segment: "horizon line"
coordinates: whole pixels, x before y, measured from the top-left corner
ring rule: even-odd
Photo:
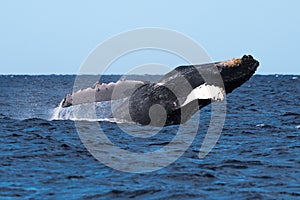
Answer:
[[[53,75],[60,76],[65,76],[69,75],[71,76],[75,76],[79,75],[79,74],[63,73],[20,73],[16,74],[10,73],[0,73],[0,76],[49,76]],[[161,76],[165,74],[118,74],[112,73],[110,74],[80,74],[81,75],[95,76],[102,75],[108,75],[125,76],[123,75],[132,76],[137,76],[135,75],[142,76],[146,75]],[[258,74],[254,74],[254,76],[257,75],[279,75],[294,76],[292,75],[299,76],[300,74],[300,73],[293,74],[291,73],[256,73]]]

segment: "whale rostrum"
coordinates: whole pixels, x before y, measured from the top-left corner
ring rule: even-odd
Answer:
[[[144,125],[164,126],[178,124],[186,122],[193,114],[203,107],[211,103],[211,101],[221,101],[225,99],[226,94],[230,93],[252,77],[260,63],[250,55],[245,55],[242,57],[220,62],[197,65],[193,65],[179,66],[165,75],[155,83],[146,81],[130,80],[120,80],[116,82],[107,83],[97,83],[92,87],[69,94],[64,98],[61,104],[62,108],[80,104],[113,100],[120,99],[126,99],[124,103],[114,111],[114,116],[117,114],[119,118],[135,122]]]

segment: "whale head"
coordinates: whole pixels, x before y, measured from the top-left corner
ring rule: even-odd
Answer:
[[[250,55],[244,55],[243,57],[221,62],[219,62],[215,64],[219,71],[223,81],[225,88],[227,94],[232,92],[235,89],[239,87],[248,80],[250,79],[257,69],[260,63],[256,60]]]

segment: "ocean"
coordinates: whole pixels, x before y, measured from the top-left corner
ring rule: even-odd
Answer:
[[[0,75],[0,135],[0,199],[124,199],[128,198],[137,199],[300,199],[300,75],[255,75],[241,87],[227,96],[227,110],[225,123],[220,138],[210,153],[203,159],[199,159],[199,148],[207,131],[211,115],[211,105],[200,111],[200,121],[193,118],[188,122],[191,127],[198,128],[196,136],[191,144],[187,149],[176,161],[165,167],[154,171],[141,173],[128,173],[111,168],[94,158],[84,145],[78,133],[75,122],[69,119],[51,120],[54,111],[66,94],[72,92],[76,75],[43,75],[39,76],[17,75]],[[156,137],[136,140],[132,137],[124,135],[120,127],[146,134],[156,129],[129,123],[119,123],[101,120],[98,122],[114,143],[126,150],[143,152],[152,151],[161,148],[173,139],[179,125],[164,127]],[[121,76],[111,75],[102,76],[104,82],[117,81]],[[80,122],[88,127],[91,122],[87,121]],[[187,133],[190,129],[184,129]]]

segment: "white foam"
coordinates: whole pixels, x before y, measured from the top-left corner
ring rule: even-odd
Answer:
[[[112,117],[112,111],[111,104],[113,104],[117,107],[122,104],[124,100],[123,99],[121,100],[116,100],[100,102],[89,103],[85,103],[68,107],[62,107],[62,101],[59,106],[53,109],[52,114],[50,120],[62,120],[83,121],[95,122],[98,121],[104,121],[120,123],[129,123],[128,121],[123,119],[119,119]]]
[[[63,108],[62,106],[64,99],[60,102],[59,106],[53,109],[51,118],[49,119],[52,120],[59,120],[60,118],[60,114]]]
[[[263,124],[257,124],[256,127],[265,127],[267,125]]]
[[[192,90],[190,94],[187,97],[185,101],[181,106],[184,106],[193,101],[197,99],[209,99],[217,101],[223,101],[225,98],[226,93],[225,92],[223,88],[217,86],[211,85],[207,85],[206,83],[199,86]]]

